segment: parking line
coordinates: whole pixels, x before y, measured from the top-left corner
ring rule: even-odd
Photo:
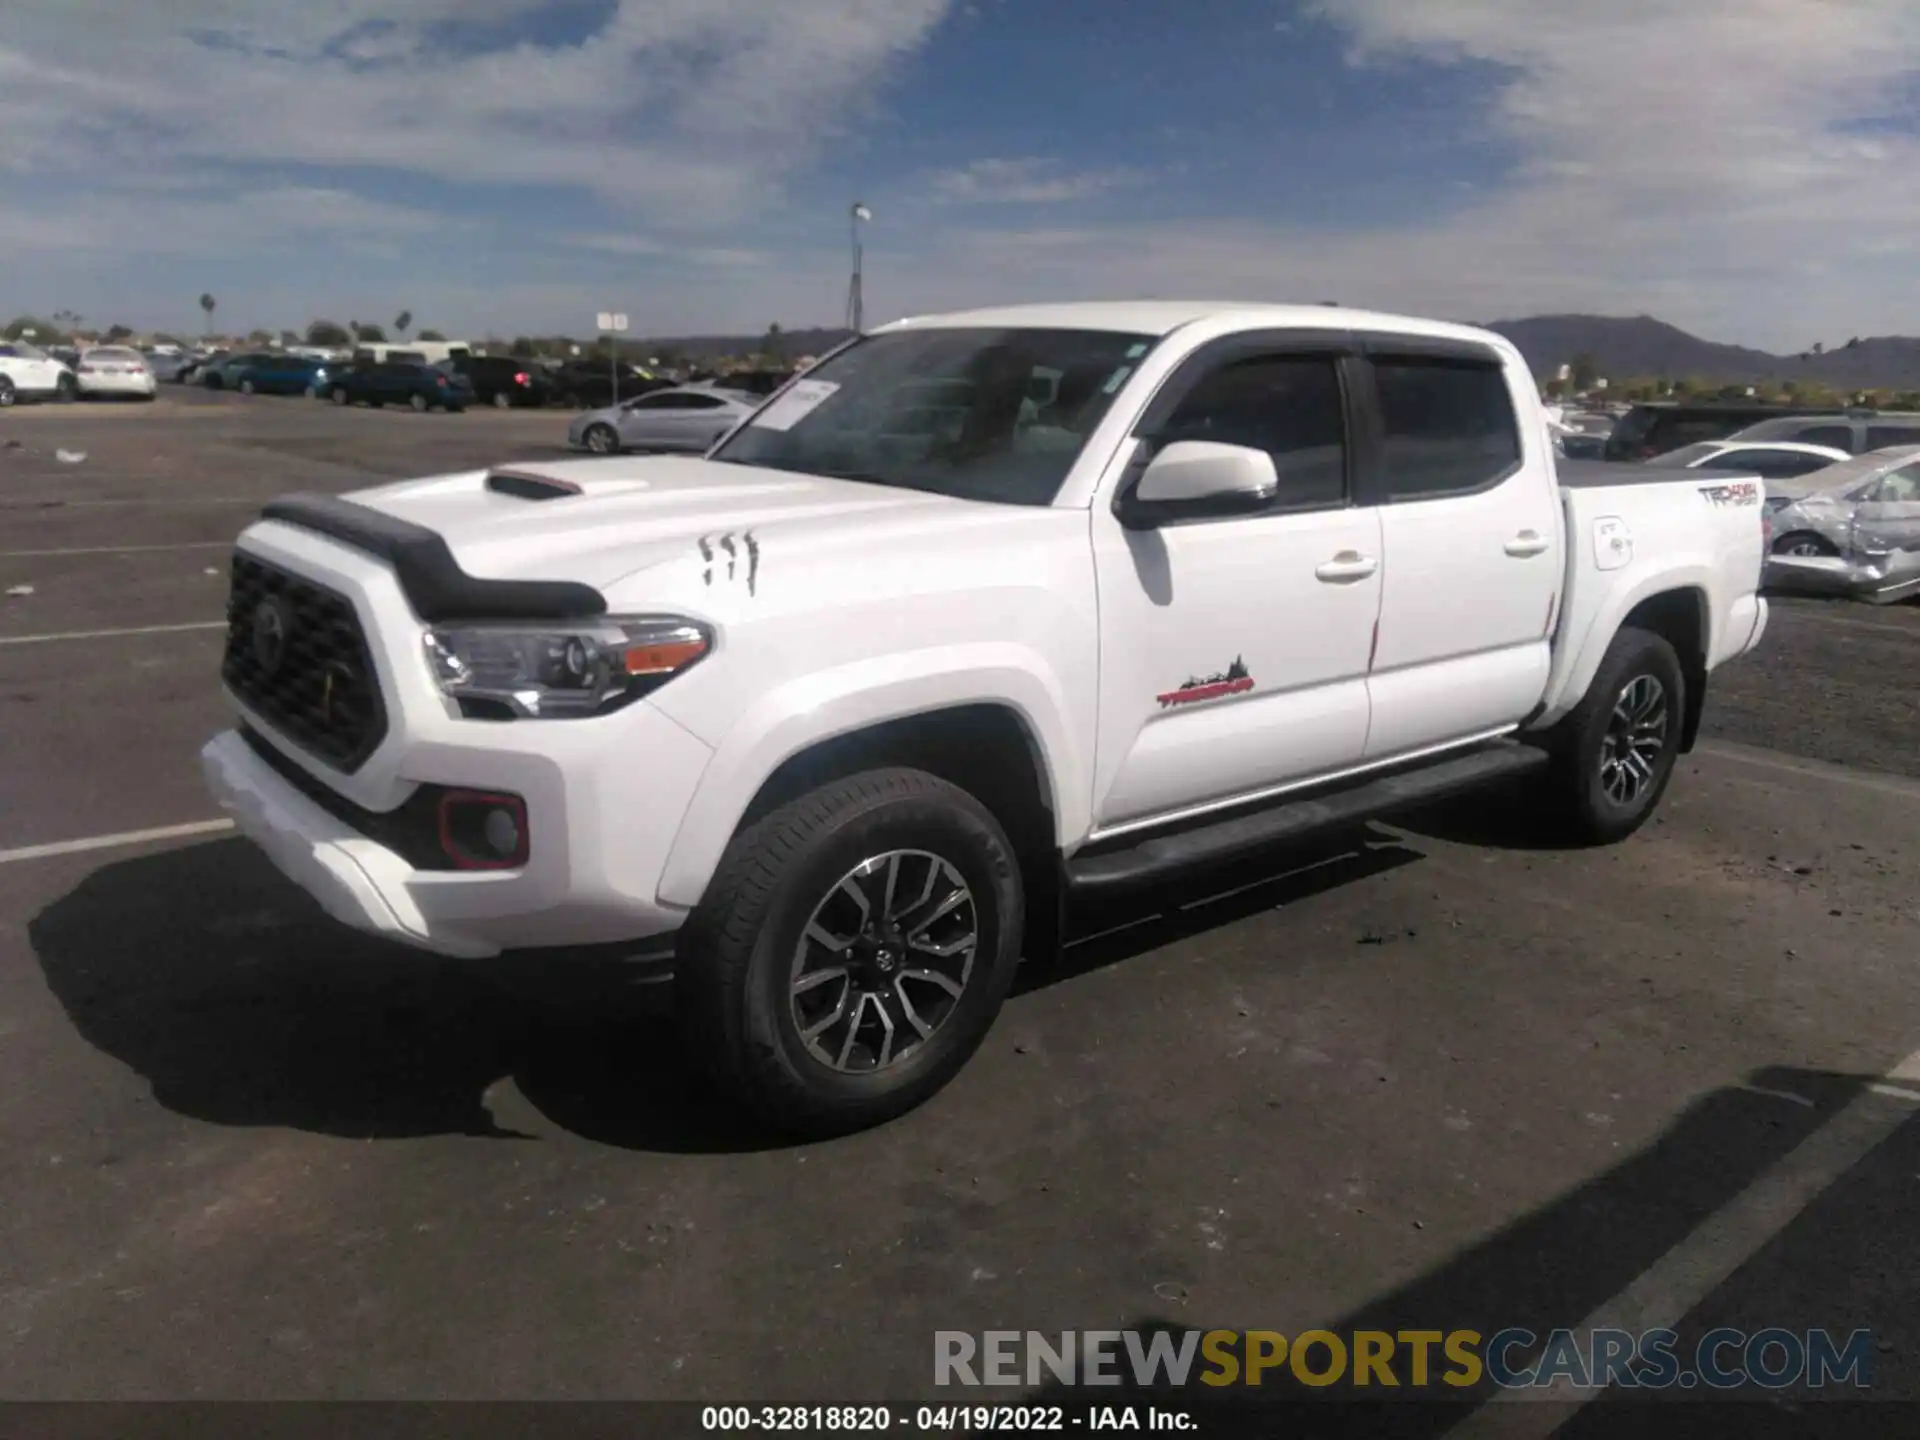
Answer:
[[[1651,1329],[1671,1329],[1801,1215],[1828,1189],[1920,1110],[1920,1097],[1892,1082],[1920,1082],[1920,1050],[1890,1069],[1882,1082],[1867,1087],[1661,1257],[1623,1290],[1574,1327],[1577,1344],[1587,1345],[1595,1329],[1616,1329],[1638,1334]],[[1600,1390],[1559,1382],[1536,1388],[1502,1390],[1447,1433],[1450,1440],[1484,1436],[1544,1440],[1562,1427],[1571,1413],[1599,1396]],[[1513,1402],[1548,1402],[1536,1410],[1511,1408]]]
[[[1866,771],[1820,761],[1801,759],[1765,749],[1722,740],[1703,740],[1697,743],[1695,753],[1738,764],[1852,786],[1903,799],[1920,800],[1920,781],[1897,775]]]
[[[167,552],[178,550],[205,548],[227,549],[231,547],[232,541],[204,542],[183,542],[172,544],[153,544],[0,551],[0,559],[52,558],[109,554]]]
[[[0,851],[0,863],[32,860],[163,840],[218,833],[231,830],[235,823],[229,819],[219,819],[22,847]]]
[[[136,636],[140,635],[226,629],[228,621],[213,621],[88,631],[64,632],[19,636],[0,636],[0,646]]]

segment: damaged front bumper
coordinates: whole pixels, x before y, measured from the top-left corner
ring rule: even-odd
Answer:
[[[1842,594],[1880,604],[1894,603],[1920,593],[1920,550],[1892,550],[1874,553],[1866,551],[1831,556],[1774,554],[1768,558],[1764,580],[1768,587],[1831,594]]]

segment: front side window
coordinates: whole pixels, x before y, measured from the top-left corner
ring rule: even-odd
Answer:
[[[1496,483],[1517,468],[1521,458],[1519,431],[1503,367],[1495,363],[1444,359],[1380,357],[1373,362],[1384,432],[1384,461],[1388,494],[1396,501],[1477,490]]]
[[[1341,505],[1346,499],[1345,423],[1337,361],[1331,357],[1282,355],[1249,359],[1227,364],[1203,378],[1180,402],[1162,430],[1162,443],[1196,439],[1263,450],[1273,459],[1278,482],[1275,509]]]
[[[1092,430],[1155,341],[1152,336],[1092,330],[937,328],[891,331],[867,337],[826,359],[734,433],[709,459],[934,492],[962,499],[1037,506],[1050,505]],[[1028,397],[1033,376],[1043,370],[1062,376],[1052,405],[1039,406]]]
[[[1868,427],[1865,448],[1869,451],[1920,444],[1920,427],[1879,425]]]
[[[1920,463],[1915,463],[1889,473],[1882,477],[1868,497],[1869,503],[1884,504],[1913,504],[1920,501]]]

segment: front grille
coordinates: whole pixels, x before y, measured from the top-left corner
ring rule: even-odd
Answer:
[[[386,718],[372,661],[356,612],[348,599],[322,586],[236,551],[232,559],[227,640],[221,677],[238,698],[292,742],[344,772],[351,773],[377,748],[386,733]]]

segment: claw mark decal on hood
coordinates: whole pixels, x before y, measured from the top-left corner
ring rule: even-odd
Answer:
[[[724,554],[726,567],[724,579],[735,580],[738,571],[741,549],[746,552],[746,573],[744,578],[750,595],[757,593],[757,581],[760,557],[759,544],[752,532],[742,533],[737,542],[733,531],[722,533],[716,538],[706,535],[699,536],[697,544],[703,563],[703,583],[710,586],[715,582],[714,569],[720,554]]]
[[[1156,698],[1163,708],[1218,699],[1247,692],[1255,688],[1255,682],[1249,674],[1242,658],[1237,658],[1225,672],[1205,678],[1190,678],[1175,690],[1160,694]]]
[[[1700,492],[1716,508],[1758,505],[1761,499],[1761,487],[1757,482],[1745,481],[1698,487]]]

